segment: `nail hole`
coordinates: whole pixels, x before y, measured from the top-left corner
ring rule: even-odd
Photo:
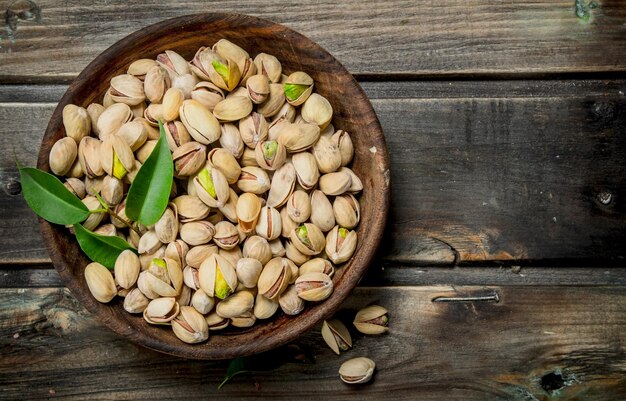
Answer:
[[[600,203],[604,205],[607,205],[611,203],[613,199],[613,196],[611,192],[605,190],[598,193],[597,198]]]
[[[21,185],[19,181],[12,179],[5,184],[5,189],[6,193],[13,196],[18,195],[21,193]]]
[[[565,378],[559,373],[551,372],[541,377],[540,385],[545,391],[549,393],[553,391],[561,389],[565,386]]]

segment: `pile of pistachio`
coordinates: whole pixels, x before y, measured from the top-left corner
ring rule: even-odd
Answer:
[[[143,58],[132,63],[125,74],[113,77],[101,104],[93,103],[86,108],[68,104],[62,112],[67,137],[55,143],[49,157],[51,171],[67,178],[64,184],[92,210],[99,208],[99,195],[114,212],[113,218],[105,213],[92,213],[83,226],[99,234],[120,236],[137,248],[138,256],[130,250],[120,253],[113,274],[99,263],[92,263],[85,269],[86,282],[97,301],[109,302],[117,295],[124,297],[124,309],[130,313],[141,313],[148,324],[170,325],[177,337],[187,343],[207,341],[210,330],[253,326],[257,319],[269,319],[280,309],[287,315],[298,315],[308,302],[320,302],[332,295],[334,267],[348,261],[356,249],[360,207],[355,195],[362,190],[362,182],[349,167],[354,151],[349,133],[332,127],[333,110],[328,100],[313,91],[315,82],[302,70],[284,75],[278,58],[261,52],[253,60],[246,51],[225,39],[211,47],[201,47],[189,62],[174,51],[166,51],[153,60]],[[125,196],[138,171],[157,144],[161,120],[174,163],[174,180],[169,205],[156,225],[148,227],[129,221],[125,214]]]

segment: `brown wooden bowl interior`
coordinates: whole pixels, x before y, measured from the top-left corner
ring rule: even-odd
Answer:
[[[212,332],[208,342],[196,345],[186,344],[177,339],[169,328],[147,325],[139,315],[131,315],[124,311],[119,299],[109,304],[101,304],[92,297],[86,285],[83,272],[88,260],[66,228],[40,220],[40,228],[51,258],[65,284],[78,299],[109,328],[132,341],[152,349],[177,356],[200,359],[226,359],[265,351],[289,342],[337,310],[364,274],[382,237],[389,201],[389,163],[383,133],[370,103],[357,82],[334,57],[312,41],[287,27],[254,17],[234,14],[199,14],[167,20],[145,28],[126,37],[110,47],[85,68],[70,86],[52,115],[40,148],[38,167],[49,172],[48,155],[53,144],[65,135],[62,120],[62,108],[69,103],[85,106],[93,102],[100,102],[113,76],[124,73],[131,62],[140,58],[154,58],[164,50],[173,49],[189,60],[200,46],[208,46],[222,38],[227,38],[250,52],[252,57],[261,52],[273,54],[282,62],[284,72],[304,71],[312,76],[316,84],[315,91],[326,97],[334,108],[334,127],[350,132],[355,146],[354,171],[361,177],[364,187],[360,200],[362,218],[357,230],[359,241],[355,255],[334,278],[335,290],[331,297],[324,302],[308,306],[302,314],[294,317],[280,315],[269,321],[259,322],[250,329],[227,332]]]

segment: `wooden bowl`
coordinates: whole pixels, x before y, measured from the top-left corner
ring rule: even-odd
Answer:
[[[308,305],[304,312],[294,317],[279,314],[269,321],[259,321],[250,329],[211,333],[208,342],[195,345],[186,344],[177,339],[169,327],[148,325],[139,315],[131,315],[124,311],[119,298],[109,304],[101,304],[91,296],[84,278],[84,267],[90,262],[66,228],[40,220],[40,228],[51,258],[63,281],[77,299],[109,328],[136,343],[158,351],[182,357],[200,359],[226,359],[262,352],[287,343],[313,327],[320,320],[331,316],[361,279],[373,257],[383,233],[389,202],[389,166],[387,150],[383,134],[373,108],[359,85],[347,70],[330,54],[314,42],[287,27],[266,20],[244,15],[215,13],[185,16],[160,22],[127,36],[106,50],[85,68],[69,87],[52,115],[39,151],[38,168],[49,171],[48,154],[53,144],[65,135],[62,120],[62,108],[70,102],[84,107],[93,102],[101,102],[111,78],[126,71],[131,62],[140,58],[154,58],[167,49],[175,50],[189,61],[200,46],[209,46],[222,38],[226,38],[249,51],[252,57],[261,52],[273,54],[281,61],[284,72],[305,71],[315,80],[315,90],[329,100],[334,110],[333,123],[336,129],[350,131],[355,148],[353,169],[360,176],[364,187],[361,197],[361,222],[358,228],[358,245],[354,256],[334,278],[335,290],[331,297],[322,303]]]

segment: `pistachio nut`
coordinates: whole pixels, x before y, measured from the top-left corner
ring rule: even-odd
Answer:
[[[181,239],[177,239],[169,243],[166,247],[164,256],[168,258],[172,259],[178,262],[182,266],[189,263],[185,263],[187,259],[187,255],[190,250],[188,244]],[[174,208],[174,214],[176,214],[175,206],[172,203],[171,207]]]
[[[264,267],[259,277],[257,287],[259,293],[269,299],[276,299],[287,287],[291,278],[291,270],[285,259],[280,257],[277,257],[270,260]]]
[[[254,297],[249,291],[240,291],[217,303],[216,310],[217,314],[225,318],[234,318],[246,314],[252,310],[254,303]]]
[[[319,180],[319,189],[325,194],[329,196],[333,196],[340,195],[344,193],[350,189],[352,185],[352,177],[347,172],[339,171],[322,175]]]
[[[226,39],[221,39],[213,45],[212,50],[224,59],[234,60],[237,64],[242,72],[246,60],[250,58],[249,54],[243,49],[237,45]]]
[[[82,139],[90,134],[91,126],[91,121],[86,109],[82,107],[72,104],[67,104],[63,109],[62,115],[66,136],[71,138],[78,144]]]
[[[144,92],[147,99],[152,103],[161,103],[164,95],[171,85],[171,80],[167,71],[163,68],[155,63],[154,65],[149,68],[146,72],[144,80]]]
[[[235,269],[231,263],[225,258],[217,254],[212,254],[202,263],[199,269],[199,280],[200,288],[209,296],[224,299],[234,292],[237,286],[238,281]]]
[[[318,227],[323,232],[329,232],[336,224],[332,205],[324,193],[319,190],[314,190],[311,194],[311,204],[316,206],[311,209],[310,221]]]
[[[180,340],[186,343],[193,344],[199,343],[205,341],[209,338],[209,331],[207,322],[202,314],[192,307],[188,306],[180,306],[180,312],[171,322],[173,332]]]
[[[133,152],[137,150],[142,147],[148,138],[148,133],[146,128],[142,122],[133,120],[122,125],[118,130],[116,135],[126,142]]]
[[[243,328],[252,327],[255,323],[256,322],[256,318],[252,312],[249,312],[245,314],[240,316],[234,317],[230,319],[231,325],[234,327]]]
[[[132,111],[133,119],[139,118],[143,118],[145,113],[145,108],[146,110],[147,106],[145,102],[142,102],[137,105],[131,106],[130,105]]]
[[[140,264],[138,256],[132,250],[125,250],[121,252],[116,260],[114,267],[115,282],[122,288],[129,289],[136,283],[140,270]]]
[[[231,60],[225,60],[218,56],[217,54],[204,52],[203,54],[207,55],[207,60],[205,60],[205,64],[211,59],[210,63],[207,67],[207,72],[211,82],[220,88],[229,91],[235,90],[241,79],[241,72],[237,64]]]
[[[353,324],[360,333],[373,335],[382,334],[388,331],[388,311],[383,307],[376,305],[371,305],[360,310],[356,315]]]
[[[138,251],[139,254],[151,254],[155,252],[163,245],[160,241],[154,230],[151,230],[144,233],[139,240]]]
[[[179,227],[178,220],[176,213],[174,209],[167,207],[161,217],[154,226],[154,230],[159,241],[164,244],[168,244],[173,242],[177,239],[178,231]],[[181,259],[177,258],[179,260]]]
[[[105,110],[104,106],[98,103],[90,103],[86,109],[89,116],[91,130],[99,137],[99,131],[97,126],[97,122],[100,116]]]
[[[272,253],[270,245],[266,239],[259,236],[254,235],[247,238],[244,243],[242,253],[244,258],[250,258],[258,260],[263,266],[268,263],[272,257]]]
[[[230,319],[227,319],[220,316],[214,311],[206,316],[205,320],[206,320],[209,330],[210,331],[216,331],[224,329],[230,325]]]
[[[147,276],[153,276],[146,270],[140,271],[137,281],[137,287],[145,297],[152,300],[157,299],[161,296],[152,290]],[[145,255],[140,255],[140,262],[145,259]]]
[[[123,103],[132,106],[139,104],[145,100],[144,83],[133,75],[127,74],[123,74],[111,78],[110,84],[112,88],[110,92],[112,100],[118,103]]]
[[[191,98],[199,102],[211,112],[212,112],[217,104],[224,99],[224,94],[222,90],[214,84],[210,82],[202,81],[197,83],[191,92]]]
[[[234,96],[232,97],[228,97],[217,104],[216,105],[213,111],[213,115],[221,122],[228,122],[237,121],[244,118],[249,115],[252,110],[252,103],[248,97],[238,96]]]
[[[236,158],[240,158],[243,154],[244,148],[244,144],[238,129],[234,124],[226,123],[221,125],[221,135],[219,141],[221,147],[228,151]]]
[[[158,141],[156,140],[149,140],[145,142],[143,146],[136,151],[136,155],[137,159],[140,163],[145,163],[145,162],[155,148]]]
[[[335,272],[335,269],[332,263],[328,260],[319,257],[310,260],[300,266],[299,271],[301,275],[307,273],[314,272],[318,272],[323,273],[327,275],[332,278]]]
[[[204,81],[210,80],[209,73],[208,71],[213,60],[217,59],[218,56],[209,48],[202,46],[196,52],[193,58],[189,63],[189,69],[199,78]]]
[[[266,171],[258,167],[252,166],[242,167],[238,182],[237,183],[237,187],[242,191],[255,194],[260,195],[268,191],[271,186],[271,181]]]
[[[206,146],[198,142],[191,141],[177,147],[173,152],[172,157],[174,165],[174,172],[176,177],[186,177],[191,176],[199,172],[203,168],[206,163]]]
[[[161,66],[169,73],[170,77],[174,77],[178,75],[186,74],[190,73],[189,67],[186,60],[176,52],[170,50],[166,50],[165,52],[158,55],[155,61]]]
[[[107,174],[119,179],[123,179],[127,172],[133,170],[135,165],[134,161],[135,161],[133,152],[126,142],[114,135],[113,135],[106,138],[103,142],[100,150],[101,164],[103,169]]]
[[[294,153],[303,151],[313,146],[317,142],[320,137],[320,132],[319,127],[309,124],[289,123],[285,121],[284,126],[280,130],[278,138],[278,142],[282,143],[286,148],[288,152]]]
[[[241,168],[232,153],[225,149],[221,148],[215,148],[210,151],[207,156],[208,162],[215,168],[221,171],[224,175],[229,185],[237,182],[241,172]]]
[[[239,198],[237,204],[236,211],[240,228],[245,233],[251,232],[256,227],[261,207],[261,201],[258,196],[252,193],[244,192]]]
[[[256,66],[258,74],[259,73],[267,76],[271,82],[276,83],[281,81],[282,68],[279,60],[275,56],[264,53],[260,53],[254,58],[254,63]]]
[[[333,134],[331,139],[333,140],[339,149],[341,156],[341,166],[347,166],[352,160],[354,154],[354,150],[353,143],[350,136],[347,131],[339,130],[334,134]]]
[[[276,209],[270,206],[265,206],[261,208],[261,209],[256,227],[256,233],[260,236],[268,240],[272,240],[276,239],[280,236],[282,228],[281,217],[280,212]]]
[[[341,166],[341,162],[342,160],[339,148],[332,138],[327,136],[320,136],[318,141],[313,147],[312,152],[317,162],[317,164],[321,173],[329,173],[337,171]]]
[[[324,249],[325,241],[323,233],[316,225],[309,223],[305,223],[292,230],[289,237],[295,247],[301,252],[306,255],[317,255]]]
[[[295,169],[298,182],[305,190],[312,189],[317,183],[320,176],[316,159],[310,152],[300,152],[292,155],[292,163]]]
[[[90,213],[86,220],[82,224],[84,228],[91,231],[98,227],[106,215],[103,211],[102,213]],[[95,196],[88,196],[81,200],[88,210],[94,210],[102,208],[101,204]]]
[[[302,190],[298,190],[293,192],[288,201],[286,205],[287,213],[292,220],[297,223],[302,223],[308,220],[311,214],[311,202],[308,194]]]
[[[181,307],[184,306],[191,306],[192,290],[188,287],[185,285],[183,285],[180,293],[176,298],[175,296],[176,301]]]
[[[102,142],[95,138],[91,137],[85,137],[80,142],[78,149],[78,157],[81,168],[88,178],[93,178],[98,177],[104,174],[104,171],[101,162],[101,156]]]
[[[308,123],[317,125],[320,129],[324,129],[330,122],[332,118],[333,112],[332,106],[327,99],[316,93],[312,93],[304,103],[301,110],[302,118]]]
[[[270,188],[267,199],[267,204],[272,207],[279,208],[287,202],[294,189],[296,178],[295,170],[291,162],[287,162],[276,171],[273,175]]]
[[[214,168],[207,162],[204,167],[193,179],[195,189],[198,196],[205,204],[211,207],[218,208],[223,207],[226,203],[230,194],[227,180],[223,173],[218,169]]]
[[[134,76],[140,80],[145,81],[145,77],[150,69],[154,66],[158,65],[156,61],[151,59],[138,59],[131,63],[127,70],[127,73]]]
[[[264,103],[260,104],[257,108],[257,112],[261,114],[267,118],[271,117],[275,115],[280,111],[282,107],[285,102],[285,96],[282,85],[273,83],[269,85],[269,94],[267,98]]]
[[[252,288],[256,287],[259,277],[263,267],[260,261],[256,259],[250,258],[242,258],[237,261],[236,267],[236,271],[239,282],[247,288]]]
[[[183,145],[192,141],[191,137],[187,131],[184,125],[179,121],[171,121],[163,124],[166,138],[170,151],[174,152],[177,148]]]
[[[237,223],[238,221],[236,209],[236,206],[238,202],[238,196],[235,191],[231,188],[229,188],[229,194],[227,202],[223,206],[218,209],[221,214],[226,218],[233,223]]]
[[[288,76],[287,80],[283,85],[286,99],[292,106],[298,106],[304,103],[308,99],[312,92],[314,84],[313,79],[307,74],[301,71],[297,71]]]
[[[297,315],[303,311],[305,306],[305,301],[298,296],[296,288],[294,285],[290,285],[279,297],[279,304],[283,312],[288,315]]]
[[[123,306],[125,310],[129,313],[133,314],[142,313],[147,307],[150,301],[138,288],[132,288],[126,296],[124,300]]]
[[[112,176],[106,175],[103,179],[100,194],[106,203],[110,206],[114,206],[118,204],[122,201],[124,192],[124,184],[118,179]]]
[[[107,236],[117,236],[118,234],[116,227],[112,224],[103,224],[93,231],[93,232],[100,235]]]
[[[208,296],[202,289],[197,289],[193,294],[191,298],[191,306],[195,308],[198,312],[204,315],[208,313],[212,310],[215,305],[215,302],[213,298]]]
[[[312,272],[310,273],[302,274],[296,279],[295,284],[298,296],[304,300],[313,301],[322,301],[328,298],[333,293],[333,281],[329,276],[323,273]]]
[[[205,218],[209,215],[210,209],[201,199],[195,196],[187,195],[182,195],[173,199],[172,201],[176,207],[178,212],[178,217],[181,223],[186,223],[201,220]]]
[[[324,321],[322,326],[321,333],[324,340],[329,347],[339,356],[341,351],[346,351],[352,348],[352,340],[349,332],[345,325],[340,320],[334,319],[329,321]]]
[[[142,163],[137,160],[134,160],[134,165],[132,169],[127,172],[123,179],[123,183],[131,185],[133,183],[138,173],[140,168],[142,167]],[[175,191],[175,186],[172,186],[172,190]]]
[[[345,262],[352,256],[356,248],[357,240],[357,235],[356,231],[351,231],[345,228],[335,226],[328,234],[326,238],[326,247],[325,245],[326,254],[333,263],[338,264]]]
[[[149,289],[160,296],[171,297],[179,295],[182,288],[184,279],[182,270],[177,261],[167,258],[153,258],[147,271],[142,273],[147,273],[144,278]]]
[[[292,124],[283,117],[279,118],[274,118],[269,125],[268,134],[268,140],[278,140],[279,137],[283,129],[288,128],[286,127],[291,127]],[[287,104],[289,103],[284,103]]]
[[[180,118],[188,132],[194,140],[203,144],[207,145],[218,140],[221,134],[220,124],[216,118],[202,104],[195,100],[191,99],[188,99],[183,101],[182,105],[179,110]]]
[[[168,89],[165,93],[163,97],[162,106],[162,113],[164,120],[170,122],[176,120],[179,116],[180,109],[185,99],[185,96],[182,90],[178,88],[173,87]]]
[[[258,162],[257,164],[255,152],[254,150],[249,148],[250,147],[244,147],[243,153],[240,159],[240,165],[243,167],[258,167]]]
[[[49,162],[50,170],[55,174],[61,176],[67,174],[72,167],[76,159],[78,151],[78,146],[76,141],[72,138],[68,137],[64,137],[56,142],[51,148],[49,156]]]
[[[226,249],[231,249],[238,245],[239,241],[239,234],[236,227],[231,223],[227,221],[221,221],[215,225],[215,233],[213,237],[213,241],[219,248]]]
[[[77,158],[70,169],[66,175],[71,178],[79,178],[83,177],[84,173],[82,169],[82,167],[78,158]]]
[[[174,297],[165,297],[151,300],[143,312],[143,316],[145,321],[151,324],[160,325],[169,325],[172,320],[180,313],[180,306]]]
[[[252,235],[252,233],[247,233],[243,231],[242,230],[240,225],[238,224],[237,223],[236,227],[239,237],[239,243],[242,244],[248,237]]]
[[[298,266],[299,266],[307,262],[312,256],[306,255],[301,252],[293,245],[292,241],[287,240],[285,244],[285,255],[288,259],[292,261]]]
[[[230,249],[219,248],[218,253],[221,256],[225,259],[229,261],[233,267],[237,264],[238,260],[242,258],[242,254],[240,246],[236,246]]]
[[[218,246],[211,244],[192,246],[186,254],[185,259],[184,259],[187,265],[195,268],[199,268],[202,262],[211,255],[218,252]]]
[[[348,384],[359,384],[368,382],[373,375],[375,368],[375,364],[371,359],[363,357],[357,357],[359,358],[354,358],[347,361],[342,364],[339,370],[339,374],[342,381]]]
[[[246,86],[248,96],[254,104],[260,104],[264,102],[267,98],[269,94],[270,90],[269,80],[266,75],[261,74],[251,76],[247,79]]]
[[[275,239],[277,240],[270,241],[269,244],[271,253],[271,257],[283,257],[286,255],[286,251],[281,240],[279,239]]]
[[[116,104],[112,98],[111,95],[111,88],[109,87],[105,93],[103,97],[103,99],[102,103],[105,108],[107,108],[113,105],[114,104]]]
[[[256,161],[260,167],[266,170],[274,171],[283,165],[286,160],[286,149],[284,145],[274,140],[258,142],[255,151]]]
[[[347,191],[353,194],[355,194],[361,191],[362,191],[363,187],[362,183],[358,176],[349,168],[345,167],[343,167],[338,171],[347,174],[351,177],[351,184]]]
[[[350,194],[345,194],[336,197],[333,203],[333,210],[336,221],[338,225],[352,230],[360,221],[360,205],[354,196]]]
[[[191,93],[198,82],[199,82],[196,76],[192,74],[184,74],[173,77],[171,85],[172,87],[180,90],[183,95],[185,99],[191,99]]]
[[[85,267],[84,273],[86,282],[91,293],[97,301],[104,303],[108,303],[114,298],[117,293],[115,282],[111,273],[106,267],[101,264],[96,262],[92,262]]]
[[[250,115],[244,118],[239,121],[239,131],[242,139],[246,146],[252,149],[255,149],[258,143],[267,139],[269,131],[269,125],[264,115],[253,111]]]
[[[144,253],[139,255],[140,263],[142,272],[148,270],[151,264],[154,259],[160,259],[164,258],[166,246],[162,245],[162,246],[158,248],[155,252],[151,253]],[[139,282],[141,278],[141,272],[138,281],[138,285],[139,287]],[[137,244],[138,244],[141,237],[137,238]],[[142,289],[142,292],[146,293]]]
[[[67,178],[64,185],[69,191],[75,195],[80,199],[83,199],[86,195],[86,191],[84,182],[77,178]]]
[[[120,203],[116,205],[113,209],[116,215],[125,221],[122,221],[115,217],[111,216],[111,222],[115,227],[120,228],[124,228],[128,226],[124,223],[129,220],[125,212],[126,199],[123,199]],[[128,232],[134,232],[137,234],[133,229]]]
[[[257,293],[253,311],[254,316],[258,319],[268,319],[274,315],[278,309],[279,305],[278,301],[275,299],[269,299],[264,296]]]
[[[214,225],[207,221],[193,221],[181,225],[179,233],[181,239],[189,245],[194,246],[206,244],[212,240],[216,231],[216,229]]]
[[[283,207],[280,211],[281,219],[281,235],[286,238],[288,238],[293,230],[298,227],[298,223],[294,222],[289,216],[287,208]]]
[[[284,103],[280,110],[279,110],[277,114],[272,117],[272,123],[279,122],[277,121],[281,120],[285,122],[293,123],[295,120],[297,112],[295,107],[288,103]]]
[[[144,118],[148,123],[150,125],[154,127],[158,127],[158,122],[164,120],[163,115],[163,109],[162,104],[152,103],[144,110]]]

